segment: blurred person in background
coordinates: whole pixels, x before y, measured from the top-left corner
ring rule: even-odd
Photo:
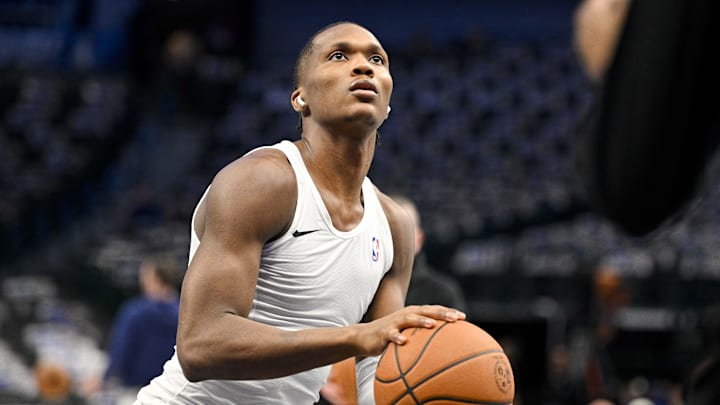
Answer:
[[[616,267],[606,264],[601,264],[594,270],[593,279],[591,317],[589,350],[584,372],[586,393],[590,399],[603,399],[618,402],[620,391],[620,381],[612,351],[612,345],[617,335],[618,331],[615,319],[619,311],[629,304],[630,296],[620,272]]]
[[[144,258],[139,265],[138,278],[141,295],[131,299],[122,305],[114,321],[109,338],[109,363],[101,382],[94,387],[89,384],[88,391],[127,391],[123,396],[134,399],[140,387],[147,384],[154,377],[161,374],[163,364],[171,357],[175,343],[178,321],[180,272],[176,263],[170,258],[160,255]]]
[[[550,352],[550,366],[549,381],[545,383],[545,400],[547,404],[571,404],[575,405],[598,404],[620,404],[622,383],[616,364],[614,346],[618,332],[616,321],[617,314],[630,303],[631,296],[630,291],[618,268],[611,264],[601,263],[594,268],[589,281],[587,297],[587,306],[583,311],[583,320],[570,335],[567,345],[556,346]]]
[[[415,203],[406,196],[398,195],[393,195],[392,198],[405,209],[412,219],[415,231],[415,255],[411,279],[406,299],[406,305],[438,304],[467,311],[467,303],[461,286],[457,280],[431,267],[423,250],[426,236],[418,209]]]

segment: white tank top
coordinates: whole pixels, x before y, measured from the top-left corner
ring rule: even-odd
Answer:
[[[359,225],[349,231],[337,230],[304,164],[298,149],[292,142],[284,141],[269,147],[284,151],[296,175],[298,194],[294,217],[287,232],[263,247],[256,290],[249,318],[287,330],[343,326],[359,322],[370,305],[380,281],[393,262],[393,246],[390,228],[371,181],[367,178],[363,181],[364,213]],[[146,404],[168,403],[177,404],[197,403],[210,404],[312,404],[319,399],[319,391],[329,374],[329,365],[278,379],[246,381],[211,380],[191,383],[183,376],[176,354],[165,364],[163,373],[140,391],[137,403]],[[200,244],[194,228],[196,208],[191,227],[190,261]]]

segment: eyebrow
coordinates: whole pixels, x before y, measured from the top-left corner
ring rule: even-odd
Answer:
[[[365,50],[374,53],[379,53],[387,55],[386,51],[382,47],[377,44],[372,43],[366,47],[365,46]],[[354,46],[348,42],[338,42],[331,45],[331,48],[334,49],[347,50],[352,48]]]

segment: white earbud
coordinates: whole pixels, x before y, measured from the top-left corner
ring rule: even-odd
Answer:
[[[391,110],[391,108],[388,104],[387,110],[387,114],[390,114]]]
[[[301,107],[305,107],[306,103],[305,102],[301,96],[298,96],[297,99],[297,101],[300,106]]]

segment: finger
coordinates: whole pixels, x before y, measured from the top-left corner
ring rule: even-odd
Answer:
[[[403,319],[400,326],[400,329],[412,328],[413,327],[433,328],[436,324],[436,320],[432,317],[427,316],[422,314],[413,313],[411,314],[407,314]]]
[[[453,322],[458,320],[462,320],[466,319],[466,314],[463,312],[453,308],[450,308],[438,305],[426,305],[424,306],[418,307],[418,312],[422,315],[430,317],[435,319],[448,321],[449,322]]]
[[[463,320],[466,319],[466,314],[463,312],[458,310],[452,309],[445,312],[445,320],[452,322],[459,320]]]

